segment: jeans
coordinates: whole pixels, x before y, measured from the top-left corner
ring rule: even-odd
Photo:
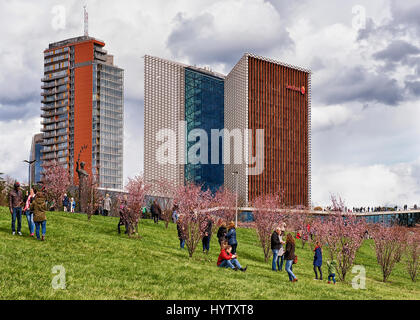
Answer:
[[[105,209],[104,209],[102,213],[103,216],[108,216],[109,211]]]
[[[210,242],[211,238],[210,236],[206,236],[204,237],[203,237],[202,241],[203,247],[203,251],[207,250],[208,252],[210,248]]]
[[[42,227],[42,236],[45,236],[46,232],[46,220],[45,220],[41,222],[35,222],[36,230],[36,235],[37,239],[40,239],[40,233],[39,235],[40,227]]]
[[[329,274],[328,279],[329,283],[331,281],[331,277],[335,285],[336,282],[335,277],[335,273],[331,273],[333,274]]]
[[[18,222],[17,227],[17,232],[20,232],[21,230],[21,226],[22,208],[20,207],[15,207],[17,208],[13,208],[12,213],[12,222],[11,224],[12,232],[14,232],[16,231],[15,227],[16,217]]]
[[[290,281],[294,280],[297,277],[293,274],[292,270],[293,260],[286,260],[285,269],[287,271],[289,278]]]
[[[185,240],[184,239],[180,239],[180,248],[183,249],[184,249],[185,244]]]
[[[237,244],[233,244],[231,245],[232,249],[231,252],[232,254],[236,254],[236,252],[238,244],[236,243]]]
[[[318,267],[314,265],[315,278],[318,279],[317,269],[316,271],[317,267],[318,268],[320,275],[320,280],[321,280],[323,279],[321,267],[319,265]]]
[[[276,269],[276,264],[279,271],[281,271],[283,266],[284,259],[284,255],[280,256],[278,255],[279,251],[278,249],[274,249],[273,252],[272,269],[273,270],[275,271]],[[279,264],[279,260],[281,261]]]
[[[233,259],[229,260],[223,260],[219,266],[220,267],[228,268],[232,268],[236,267],[240,269],[242,268],[237,259]]]
[[[31,210],[26,210],[25,213],[27,219],[28,225],[29,230],[31,235],[34,233],[35,225],[35,224],[33,220],[33,213],[29,211]]]

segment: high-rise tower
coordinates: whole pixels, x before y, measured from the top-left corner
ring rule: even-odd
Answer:
[[[113,56],[108,54],[103,48],[104,42],[88,36],[83,36],[52,43],[44,52],[44,73],[42,89],[42,110],[43,154],[42,159],[44,163],[53,160],[57,161],[69,170],[76,183],[77,177],[75,164],[82,146],[86,147],[85,151],[81,153],[80,160],[86,163],[85,170],[98,177],[100,187],[108,189],[123,189],[123,125],[124,105],[123,101],[124,71],[113,64]]]

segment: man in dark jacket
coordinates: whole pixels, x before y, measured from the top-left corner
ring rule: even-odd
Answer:
[[[62,202],[63,206],[63,209],[65,212],[70,211],[69,208],[69,204],[70,202],[68,197],[67,194],[64,194],[64,198]]]
[[[203,253],[207,253],[208,254],[210,246],[210,243],[212,232],[213,223],[211,219],[208,219],[206,228],[204,236],[202,240],[203,246]]]
[[[9,209],[12,216],[12,221],[11,226],[12,230],[12,234],[15,235],[16,231],[15,226],[16,220],[17,218],[18,223],[17,227],[17,231],[19,235],[22,235],[21,230],[21,223],[22,211],[23,197],[19,182],[15,182],[14,187],[10,192],[9,195]]]
[[[280,239],[281,232],[281,228],[277,227],[273,233],[271,237],[271,249],[273,253],[272,268],[273,271],[276,271],[276,263],[279,271],[281,270],[279,263],[279,252],[282,246],[282,242]]]
[[[161,214],[161,209],[156,200],[155,198],[151,206],[151,211],[152,217],[154,221],[154,223],[158,223],[160,214]]]

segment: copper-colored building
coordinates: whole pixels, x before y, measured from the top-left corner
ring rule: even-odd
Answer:
[[[52,160],[57,161],[67,168],[77,181],[76,167],[75,163],[82,146],[86,147],[85,151],[80,154],[80,161],[85,162],[85,170],[99,177],[100,187],[110,189],[122,189],[123,174],[123,70],[113,65],[113,56],[108,54],[103,48],[104,42],[88,36],[82,36],[50,44],[44,52],[44,75],[42,89],[42,123],[43,140],[42,161],[46,163]]]
[[[272,193],[282,189],[285,195],[285,204],[291,206],[303,205],[309,206],[311,201],[310,176],[310,134],[311,88],[310,71],[305,69],[246,53],[225,79],[225,125],[228,130],[250,128],[252,133],[245,138],[243,150],[245,155],[249,154],[256,155],[256,129],[264,129],[264,136],[263,159],[259,165],[261,174],[251,175],[250,164],[225,164],[225,186],[232,190],[238,189],[240,201],[243,205],[249,205],[258,195]],[[248,146],[252,137],[252,153],[249,153]]]

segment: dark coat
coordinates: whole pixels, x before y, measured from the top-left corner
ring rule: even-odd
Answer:
[[[69,199],[66,195],[63,200],[63,205],[64,207],[68,207],[69,205]]]
[[[217,235],[217,239],[218,237],[219,241],[224,241],[226,240],[227,228],[222,226],[218,229]]]
[[[46,201],[42,192],[38,192],[35,197],[34,201],[31,203],[30,208],[34,215],[33,218],[34,222],[38,222],[47,221],[45,212],[47,211],[46,205]]]
[[[10,191],[9,196],[9,208],[11,212],[13,208],[22,207],[23,205],[23,197],[21,189],[17,190],[14,189]]]
[[[208,235],[208,237],[211,237],[212,233],[213,222],[210,220],[208,220],[206,229],[205,231]]]
[[[182,232],[182,228],[180,223],[177,223],[177,228],[178,238],[181,240],[185,240],[185,237]]]
[[[294,260],[295,258],[295,245],[294,243],[286,242],[286,249],[284,255],[284,259],[287,260]]]
[[[322,251],[320,247],[316,247],[314,251],[314,258],[313,265],[317,267],[321,267],[322,265]]]
[[[271,249],[274,250],[279,250],[281,246],[281,244],[278,233],[275,231],[274,231],[271,237]]]
[[[153,203],[151,206],[151,212],[152,216],[159,216],[161,213],[161,209],[159,205]]]
[[[228,232],[226,236],[229,245],[233,245],[237,244],[236,235],[236,230],[235,228],[231,228]]]

